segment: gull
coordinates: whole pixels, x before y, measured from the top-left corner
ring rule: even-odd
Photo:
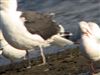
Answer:
[[[61,25],[58,25],[47,16],[47,18],[44,14],[45,18],[45,20],[43,22],[47,21],[49,21],[45,23],[47,24],[43,24],[42,23],[41,21],[40,22],[39,20],[40,24],[35,24],[35,21],[32,21],[33,19],[35,20],[35,18],[31,18],[35,16],[32,16],[32,14],[30,15],[26,13],[19,13],[19,11],[17,11],[17,1],[15,0],[9,0],[3,1],[5,0],[0,0],[0,27],[2,31],[4,37],[7,42],[12,46],[17,49],[24,50],[28,51],[29,50],[33,48],[34,49],[35,47],[39,47],[41,52],[41,54],[43,58],[43,64],[47,63],[46,62],[45,55],[44,57],[43,51],[43,47],[47,47],[48,46],[52,43],[62,46],[68,45],[72,45],[73,43],[73,42],[69,40],[64,38],[63,35],[64,37],[64,32],[61,32],[65,30],[64,29]],[[40,17],[39,19],[42,20],[43,18]],[[24,15],[28,15],[29,17],[28,17]],[[24,20],[24,21],[21,20],[25,19]],[[31,15],[32,17],[30,17]]]
[[[2,51],[2,55],[7,58],[11,60],[12,63],[14,61],[12,60],[20,59],[24,59],[27,53],[25,50],[23,50],[17,49],[12,46],[9,44],[8,43],[4,38],[2,34],[2,32],[0,32],[0,44]]]
[[[97,72],[95,70],[92,62],[95,62],[100,61],[100,28],[96,23],[92,22],[87,22],[83,21],[81,22],[80,23],[80,27],[82,34],[81,35],[81,39],[80,48],[83,53],[84,56],[90,61],[90,65],[91,69],[93,72],[93,73]]]

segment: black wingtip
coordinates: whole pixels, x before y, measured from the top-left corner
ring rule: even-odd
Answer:
[[[62,37],[66,38],[67,39],[68,39],[72,36],[74,35],[70,32],[66,31],[67,32],[60,33]]]

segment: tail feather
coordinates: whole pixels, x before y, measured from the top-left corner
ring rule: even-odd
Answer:
[[[73,34],[71,32],[67,31],[66,32],[64,28],[61,24],[60,26],[59,24],[60,30],[59,34],[60,32],[60,36],[64,37],[68,39],[69,39],[69,36],[70,38]]]
[[[60,36],[59,35],[55,35],[54,37],[53,35],[53,41],[54,39],[53,43],[55,44],[63,47],[63,46],[75,44],[73,42]]]

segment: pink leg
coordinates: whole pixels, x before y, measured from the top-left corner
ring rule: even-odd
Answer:
[[[95,67],[92,61],[90,61],[88,62],[91,74],[92,75],[93,75],[97,72],[96,71]]]

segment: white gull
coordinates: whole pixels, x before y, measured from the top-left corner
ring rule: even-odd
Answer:
[[[90,60],[90,66],[93,72],[95,72],[95,70],[93,66],[92,61],[94,62],[99,61],[100,61],[100,28],[96,23],[92,22],[87,22],[83,21],[81,22],[80,23],[80,27],[82,34],[81,35],[81,39],[80,48],[83,53],[84,56]]]

